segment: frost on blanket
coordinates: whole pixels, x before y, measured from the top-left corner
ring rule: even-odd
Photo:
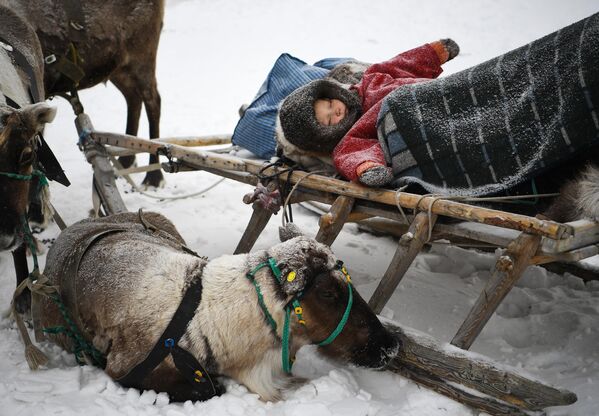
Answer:
[[[428,82],[398,88],[385,99],[377,124],[379,140],[398,185],[417,182],[430,192],[460,195],[482,195],[500,192],[532,178],[542,172],[599,145],[599,13],[515,50],[464,71]]]

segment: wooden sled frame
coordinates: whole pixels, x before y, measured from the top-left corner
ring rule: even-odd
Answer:
[[[556,262],[573,262],[599,254],[599,224],[582,220],[564,224],[522,215],[475,206],[455,201],[388,190],[368,188],[349,182],[299,171],[279,175],[280,182],[296,185],[289,203],[316,201],[331,205],[329,211],[321,216],[316,240],[331,245],[346,222],[391,220],[396,225],[405,218],[397,207],[414,210],[410,224],[399,225],[403,233],[391,262],[369,302],[372,309],[378,314],[391,296],[415,257],[429,240],[444,238],[482,242],[506,249],[497,261],[491,277],[451,342],[455,346],[467,351],[500,303],[529,265]],[[391,369],[439,392],[475,408],[494,414],[525,414],[529,410],[537,411],[546,407],[573,403],[577,399],[573,393],[559,390],[534,382],[524,387],[520,376],[500,371],[496,377],[497,385],[487,386],[490,364],[480,364],[446,351],[434,343],[415,340],[402,329],[389,324],[390,328],[398,333],[404,342],[404,351]],[[259,183],[258,176],[275,174],[282,169],[275,167],[264,168],[264,163],[206,151],[193,150],[161,139],[149,140],[126,135],[95,131],[87,114],[80,114],[75,121],[80,137],[80,147],[94,171],[94,189],[106,215],[127,210],[117,190],[107,148],[124,148],[134,153],[143,152],[162,154],[168,157],[170,163],[163,163],[162,168],[169,172],[184,170],[204,170],[216,175],[252,185]],[[234,253],[249,252],[273,214],[254,203],[251,219]],[[492,398],[475,396],[454,386],[451,382],[458,382],[504,402],[497,401]],[[446,216],[463,221],[456,224],[436,224],[437,216]]]

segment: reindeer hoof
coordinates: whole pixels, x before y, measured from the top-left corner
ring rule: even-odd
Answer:
[[[142,182],[142,184],[146,189],[151,187],[156,188],[160,188],[164,187],[165,180],[163,175],[160,170],[154,170],[156,171],[151,171],[146,174],[146,176]]]
[[[118,160],[120,164],[123,168],[128,168],[132,166],[135,161],[135,156],[133,155],[129,156],[122,156],[118,158]]]

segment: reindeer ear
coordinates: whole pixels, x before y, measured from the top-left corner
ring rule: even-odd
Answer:
[[[23,114],[25,119],[31,124],[28,126],[38,132],[42,131],[46,123],[49,123],[53,121],[56,115],[56,108],[49,105],[45,103],[36,103],[25,107],[21,110]]]
[[[289,295],[293,295],[302,291],[309,285],[315,277],[329,269],[329,247],[313,242],[317,244],[308,243],[309,247],[301,247],[293,260],[285,264],[281,265],[281,285],[284,292]]]
[[[293,269],[291,268],[285,267],[282,269],[281,282],[281,286],[286,295],[294,295],[302,291],[314,277],[313,271],[306,267],[301,267]]]
[[[12,114],[15,110],[7,106],[1,105],[0,106],[0,130],[1,130],[6,126],[8,117]]]
[[[9,117],[16,111],[10,107],[2,105],[0,105],[0,146],[3,146],[6,140],[7,134],[2,134],[2,133],[7,126],[9,122]]]

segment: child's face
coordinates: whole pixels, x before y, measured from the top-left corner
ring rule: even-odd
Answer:
[[[345,117],[347,113],[347,107],[343,102],[337,99],[317,99],[314,104],[315,117],[320,124],[327,126],[335,125],[341,122]]]

